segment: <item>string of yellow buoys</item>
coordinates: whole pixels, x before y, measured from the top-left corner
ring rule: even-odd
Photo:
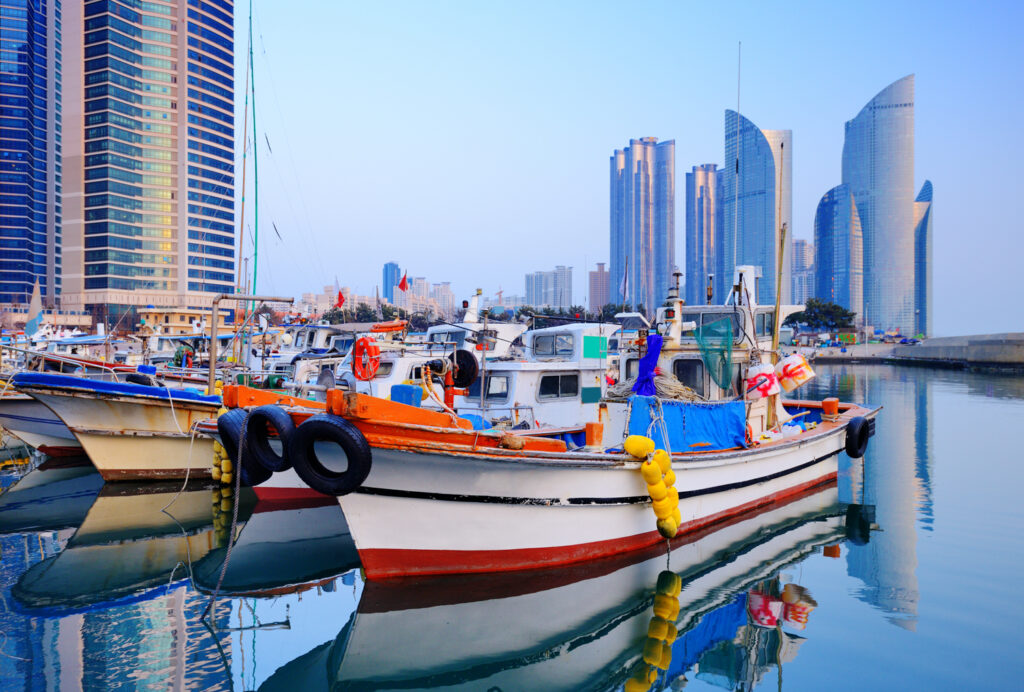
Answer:
[[[666,670],[670,667],[672,652],[671,647],[678,635],[675,623],[680,611],[679,596],[681,589],[681,578],[672,571],[666,570],[659,573],[653,605],[654,614],[649,623],[647,635],[643,649],[643,661],[638,663],[632,674],[625,684],[625,692],[647,692],[656,680],[659,670]]]
[[[214,453],[211,472],[213,480],[218,481],[226,485],[231,485],[233,478],[233,466],[234,462],[229,456],[222,443],[214,439],[213,446]],[[215,383],[213,394],[223,397],[224,382],[218,379]],[[229,411],[226,407],[221,406],[216,413],[218,418]]]
[[[655,442],[650,438],[638,435],[631,435],[624,441],[624,448],[626,452],[641,462],[640,471],[647,486],[648,493],[653,503],[653,509],[657,519],[656,525],[660,534],[667,539],[675,537],[682,522],[679,507],[679,495],[674,485],[676,476],[671,466],[671,456],[663,449],[655,449]]]

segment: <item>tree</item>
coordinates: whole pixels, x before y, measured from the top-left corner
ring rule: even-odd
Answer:
[[[381,304],[381,313],[385,321],[398,320],[400,311],[397,307],[389,304]]]
[[[787,326],[803,325],[812,330],[825,330],[832,331],[853,326],[856,313],[848,310],[837,304],[813,298],[806,300],[805,310],[789,315],[783,324]]]
[[[361,302],[356,306],[355,317],[355,321],[360,322],[371,322],[376,321],[377,317],[376,312],[365,303]]]

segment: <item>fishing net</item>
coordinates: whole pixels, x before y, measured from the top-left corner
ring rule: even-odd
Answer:
[[[733,320],[729,317],[708,323],[695,330],[695,335],[701,354],[702,359],[712,378],[721,389],[728,391],[733,390],[732,368]]]

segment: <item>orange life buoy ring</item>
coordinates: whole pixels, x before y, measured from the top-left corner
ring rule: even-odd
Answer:
[[[408,323],[406,320],[396,320],[398,319],[387,322],[377,323],[371,327],[370,331],[374,333],[383,333],[401,331],[405,329]]]
[[[361,337],[355,341],[353,352],[352,371],[356,378],[361,381],[368,381],[374,378],[380,364],[380,351],[374,339],[370,337]]]

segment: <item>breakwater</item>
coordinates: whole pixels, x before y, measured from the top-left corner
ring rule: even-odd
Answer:
[[[860,344],[846,348],[845,352],[838,348],[819,349],[814,356],[814,361],[828,363],[880,363],[991,370],[1024,371],[1024,333],[1002,333],[996,334],[929,338],[917,344]]]

